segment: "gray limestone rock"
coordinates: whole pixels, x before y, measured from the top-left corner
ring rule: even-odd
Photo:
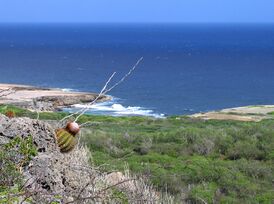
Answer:
[[[65,154],[61,153],[56,143],[54,130],[57,126],[56,124],[51,125],[44,121],[35,120],[27,118],[14,118],[10,119],[0,113],[0,146],[7,143],[14,138],[18,136],[22,138],[29,137],[29,136],[33,137],[33,141],[37,148],[38,154],[27,164],[29,165],[23,167],[22,171],[25,181],[25,189],[29,192],[33,193],[32,197],[35,203],[52,203],[53,201],[56,203],[63,203],[75,199],[79,196],[79,192],[83,196],[90,196],[95,193],[94,189],[97,184],[103,187],[101,178],[96,171],[91,168],[89,162],[88,152],[82,148],[77,148],[71,152]],[[88,187],[86,187],[87,183],[90,183]]]
[[[0,115],[0,136],[1,136],[6,139],[4,140],[11,139],[12,139],[18,136],[24,138],[30,136],[34,137],[33,138],[34,143],[38,148],[38,152],[52,151],[57,149],[56,143],[55,140],[55,134],[53,128],[48,124],[44,122],[27,118],[14,118],[10,119],[5,116],[1,114]]]

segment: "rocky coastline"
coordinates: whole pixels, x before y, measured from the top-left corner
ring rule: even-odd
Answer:
[[[61,89],[47,88],[43,88],[31,86],[24,85],[10,84],[0,84],[0,90],[2,94],[0,98],[0,104],[10,104],[14,105],[31,110],[38,111],[58,111],[65,107],[69,107],[75,104],[88,103],[94,100],[98,95],[97,93],[79,92],[68,91],[64,91]],[[110,96],[103,95],[99,97],[98,102],[102,102],[106,101],[111,100]]]

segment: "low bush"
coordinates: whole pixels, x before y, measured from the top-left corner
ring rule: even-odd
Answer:
[[[33,143],[31,135],[24,139],[17,137],[12,140],[8,143],[4,145],[0,146],[0,203],[13,203],[19,201],[20,194],[21,196],[24,190],[23,187],[24,182],[21,169],[22,168],[27,165],[31,158],[37,154],[37,150]],[[26,204],[27,202],[29,200],[26,200]]]

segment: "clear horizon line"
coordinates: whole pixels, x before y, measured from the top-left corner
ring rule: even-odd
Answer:
[[[26,21],[18,22],[1,22],[0,20],[0,24],[274,24],[274,22],[234,22],[201,22],[178,22],[79,22],[72,22],[74,21],[68,22],[57,22],[51,21],[33,22]]]

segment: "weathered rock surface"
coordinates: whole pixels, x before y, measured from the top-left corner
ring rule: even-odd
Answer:
[[[25,181],[24,189],[35,203],[79,203],[122,203],[112,195],[113,186],[125,193],[130,203],[163,203],[155,190],[151,186],[147,186],[144,181],[130,176],[128,171],[125,175],[119,172],[108,174],[102,173],[90,165],[89,158],[90,154],[87,149],[78,146],[72,151],[68,153],[61,153],[56,142],[54,129],[57,128],[57,123],[50,124],[44,121],[35,120],[27,118],[8,118],[0,113],[0,146],[7,143],[14,138],[18,136],[24,138],[31,136],[37,148],[38,153],[27,165],[23,167],[22,171]],[[25,198],[18,198],[22,200]],[[21,202],[26,204],[28,202]]]
[[[54,130],[52,126],[45,122],[26,118],[14,118],[10,119],[0,113],[0,145],[8,143],[9,141],[17,136],[23,138],[31,136],[36,147],[37,145],[38,155],[33,158],[28,165],[24,167],[23,172],[26,182],[25,186],[26,190],[32,194],[32,197],[36,203],[48,203],[55,201],[58,203],[65,203],[71,201],[76,201],[72,203],[86,203],[83,201],[77,200],[78,196],[85,197],[91,197],[97,193],[97,185],[104,186],[104,178],[96,171],[89,166],[89,153],[83,148],[77,148],[71,152],[66,154],[60,153],[59,148],[56,143]]]
[[[54,131],[50,125],[44,122],[38,120],[34,120],[27,118],[14,118],[10,119],[4,115],[0,115],[0,134],[5,140],[6,142],[10,141],[7,139],[12,139],[18,136],[22,138],[29,137],[27,136],[32,136],[33,138],[34,143],[38,148],[38,152],[49,152],[56,151],[57,147],[55,141]]]

